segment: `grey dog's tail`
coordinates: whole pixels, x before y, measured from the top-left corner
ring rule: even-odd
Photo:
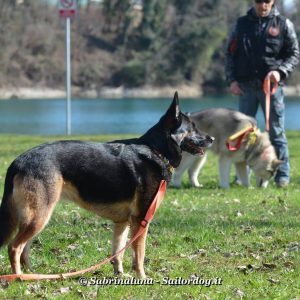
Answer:
[[[10,166],[7,171],[6,177],[5,180],[4,191],[2,200],[0,208],[0,247],[1,247],[6,244],[9,240],[14,231],[15,227],[12,218],[9,202],[12,196],[13,186],[13,180],[14,174],[12,166]]]

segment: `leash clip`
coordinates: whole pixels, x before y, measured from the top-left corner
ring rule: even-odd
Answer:
[[[143,219],[140,223],[140,227],[141,226],[144,228],[146,228],[149,223],[147,220]]]
[[[228,150],[233,152],[239,150],[245,138],[249,136],[248,145],[252,145],[253,144],[256,142],[256,136],[257,128],[252,126],[248,126],[234,134],[229,137],[226,142],[226,146]]]

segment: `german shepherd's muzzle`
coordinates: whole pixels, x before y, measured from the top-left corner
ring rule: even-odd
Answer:
[[[159,186],[161,180],[171,181],[171,169],[178,166],[180,162],[182,149],[194,154],[202,154],[205,148],[212,144],[213,138],[198,130],[188,117],[180,112],[176,91],[172,104],[156,125],[139,138],[115,141],[110,143],[97,143],[77,141],[60,141],[41,145],[27,151],[14,160],[8,169],[6,175],[4,193],[0,210],[0,246],[9,243],[8,250],[12,272],[21,275],[21,266],[30,267],[29,260],[29,250],[32,240],[46,225],[62,193],[80,206],[114,222],[112,249],[113,254],[122,248],[125,244],[129,229],[132,236],[137,232],[140,222],[143,218]],[[147,231],[132,244],[133,252],[133,268],[141,279],[146,276],[143,267]],[[113,260],[115,274],[123,273],[122,254]]]

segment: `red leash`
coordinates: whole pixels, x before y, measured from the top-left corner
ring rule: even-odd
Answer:
[[[161,180],[159,188],[144,218],[141,222],[138,232],[130,240],[125,247],[120,250],[112,256],[91,267],[81,270],[67,273],[57,274],[18,274],[0,275],[0,281],[6,281],[10,282],[17,279],[26,280],[31,280],[54,279],[62,279],[79,276],[85,273],[93,271],[110,261],[128,248],[137,238],[143,234],[146,229],[147,225],[150,223],[154,216],[156,211],[160,205],[164,197],[167,185],[166,180]]]
[[[270,114],[270,109],[271,95],[274,95],[278,87],[278,83],[273,83],[272,87],[271,89],[271,84],[269,76],[266,76],[265,80],[264,78],[263,88],[265,95],[265,115],[266,113],[265,119],[266,123],[265,124],[265,129],[268,133],[269,130]]]
[[[226,146],[229,151],[236,151],[240,149],[242,142],[250,133],[255,131],[255,129],[251,126],[250,126],[229,137],[226,142]]]
[[[264,80],[263,85],[263,90],[265,94],[265,129],[268,133],[269,129],[270,125],[269,126],[270,120],[270,113],[271,95],[275,94],[278,87],[278,82],[274,82],[271,87],[271,84],[270,77],[267,75]],[[246,128],[229,137],[227,141],[226,140],[226,145],[229,151],[236,151],[240,149],[242,142],[250,133],[254,131],[254,128],[250,127],[246,127]]]

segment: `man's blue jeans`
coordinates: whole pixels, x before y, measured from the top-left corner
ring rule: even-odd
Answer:
[[[270,115],[270,132],[269,130],[270,139],[276,151],[279,160],[285,161],[280,165],[275,178],[276,183],[284,181],[289,182],[290,165],[289,164],[289,155],[287,139],[285,134],[284,123],[285,112],[284,95],[283,91],[282,86],[279,86],[275,94],[271,96]],[[239,97],[239,111],[245,114],[250,116],[255,117],[260,103],[265,117],[265,95],[262,89],[262,83],[254,81],[256,82],[238,83],[244,94]]]

